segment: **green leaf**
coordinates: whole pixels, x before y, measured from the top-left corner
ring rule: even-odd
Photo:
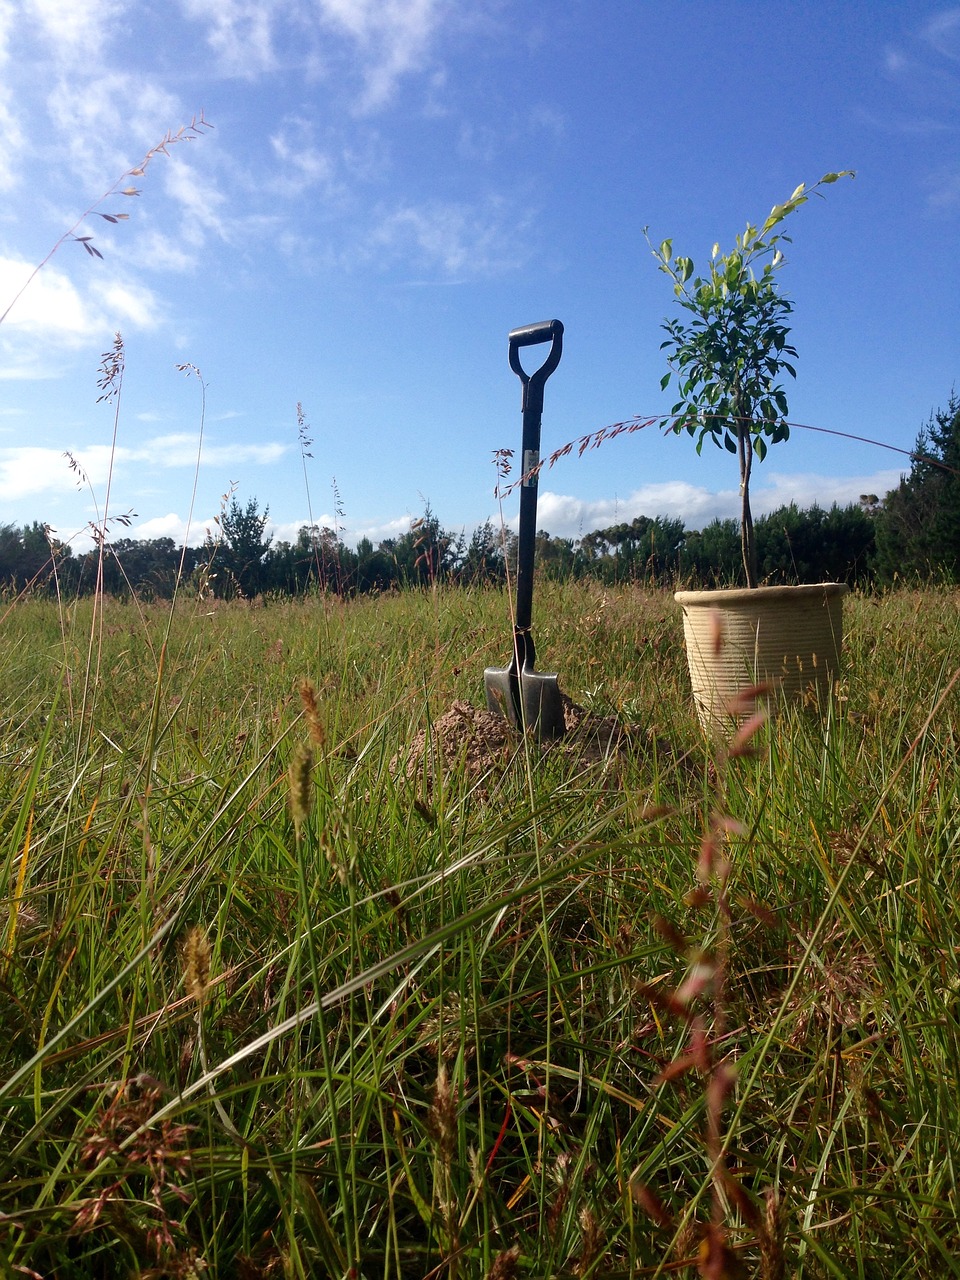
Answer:
[[[662,377],[660,381],[660,385],[661,391],[665,390],[669,384],[672,375],[668,372]]]

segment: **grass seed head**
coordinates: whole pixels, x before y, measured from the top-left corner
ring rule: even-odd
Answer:
[[[182,957],[185,987],[188,995],[199,1004],[203,1003],[210,986],[211,964],[211,945],[204,930],[198,926],[192,926],[187,930],[182,949]]]
[[[291,812],[298,836],[304,823],[308,818],[311,808],[311,779],[313,763],[313,750],[304,743],[296,751],[288,769],[289,799]]]
[[[325,731],[320,717],[316,687],[307,677],[301,681],[299,692],[307,723],[310,740],[315,748],[322,749],[325,743]]]
[[[578,1220],[581,1237],[580,1255],[576,1265],[577,1274],[582,1276],[588,1273],[597,1261],[605,1243],[604,1232],[590,1206],[585,1206],[579,1211]]]
[[[438,1152],[441,1162],[448,1169],[451,1165],[456,1146],[457,1128],[457,1106],[458,1096],[457,1089],[451,1086],[446,1066],[441,1062],[438,1072],[433,1098],[428,1113],[428,1128],[436,1140]]]
[[[514,1245],[509,1248],[500,1252],[495,1258],[487,1275],[487,1280],[514,1280],[517,1274],[517,1266],[520,1255],[520,1249],[518,1245]]]
[[[784,1243],[785,1227],[782,1203],[776,1189],[770,1188],[765,1194],[764,1216],[760,1231],[761,1263],[760,1280],[785,1280],[786,1273],[784,1253]]]

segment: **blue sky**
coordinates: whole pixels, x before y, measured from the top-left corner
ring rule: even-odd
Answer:
[[[501,0],[175,0],[0,0],[0,312],[81,211],[165,136],[202,113],[215,128],[152,159],[134,197],[112,196],[99,211],[130,214],[115,226],[94,216],[84,226],[103,259],[65,242],[0,325],[0,522],[48,521],[66,539],[105,513],[130,513],[134,535],[184,537],[196,477],[190,541],[201,541],[227,493],[268,506],[277,536],[291,538],[308,518],[376,539],[403,531],[428,501],[448,529],[496,518],[492,450],[520,445],[520,385],[506,364],[510,328],[558,316],[566,327],[564,358],[546,387],[543,452],[617,421],[664,410],[660,325],[673,299],[644,242],[643,227],[699,262],[795,189],[832,169],[858,172],[794,214],[783,286],[793,300],[798,379],[788,388],[792,420],[910,448],[929,412],[947,401],[958,375],[960,195],[960,7],[910,2],[791,4],[754,0],[569,0],[547,7]],[[641,514],[681,516],[690,528],[736,511],[735,460],[649,429],[559,463],[541,478],[539,526],[568,537]],[[851,501],[893,487],[908,460],[878,448],[799,429],[756,470],[754,507]],[[120,330],[127,360],[114,442],[114,405],[97,403],[100,357]],[[305,465],[298,442],[298,401],[314,441]],[[176,365],[192,364],[204,378],[206,414],[199,464],[201,383]],[[89,482],[80,486],[63,453],[78,460]]]

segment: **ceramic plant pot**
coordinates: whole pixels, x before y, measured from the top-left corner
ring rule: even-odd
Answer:
[[[706,733],[731,727],[730,703],[741,689],[760,683],[771,685],[774,701],[795,700],[820,710],[826,707],[839,668],[842,639],[842,598],[849,588],[840,582],[809,585],[676,592],[675,598],[683,610],[685,640],[694,697],[700,721]]]

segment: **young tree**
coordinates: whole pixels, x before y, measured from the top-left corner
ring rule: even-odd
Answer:
[[[505,575],[505,569],[502,539],[488,519],[473,531],[458,571],[459,581],[471,584],[480,583],[502,582]]]
[[[663,390],[674,378],[679,397],[665,423],[674,433],[686,432],[695,438],[698,453],[707,438],[737,456],[740,477],[742,562],[748,588],[758,586],[757,553],[750,499],[753,460],[762,461],[769,446],[789,439],[787,396],[779,380],[785,372],[794,378],[796,350],[788,341],[792,304],[780,291],[778,276],[785,261],[781,245],[791,239],[777,228],[822,187],[852,173],[828,173],[810,188],[801,183],[786,202],[776,205],[759,228],[749,223],[731,251],[722,255],[718,244],[702,277],[689,257],[674,255],[671,239],[651,250],[660,268],[671,280],[682,315],[664,322],[667,339],[660,347],[666,351],[669,370],[660,381]]]
[[[945,408],[934,413],[917,437],[910,473],[903,477],[898,488],[887,494],[876,516],[877,570],[879,577],[888,582],[900,577],[939,575],[954,583],[960,581],[960,399],[954,391]]]
[[[220,524],[226,546],[221,555],[224,566],[242,595],[248,599],[261,593],[265,585],[263,567],[264,558],[269,550],[272,540],[265,532],[269,517],[269,506],[260,513],[256,497],[251,497],[244,508],[233,497],[229,507],[221,516]]]

